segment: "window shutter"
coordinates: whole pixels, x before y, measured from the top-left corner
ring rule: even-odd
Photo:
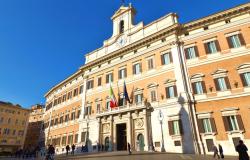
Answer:
[[[202,85],[203,93],[207,93],[206,86],[204,81],[201,82]]]
[[[196,91],[195,83],[191,83],[193,92],[193,94],[197,94],[197,89]]]
[[[240,73],[240,76],[242,83],[244,87],[247,86],[246,80],[245,80],[243,72],[241,75]]]
[[[168,121],[169,135],[174,135],[173,126],[173,121]]]
[[[139,65],[140,69],[140,74],[142,71],[142,64],[140,63]]]
[[[238,121],[239,130],[244,130],[244,127],[242,119],[240,115],[236,115],[237,123]]]
[[[214,80],[216,91],[220,91],[218,84],[218,83],[217,79],[214,79]]]
[[[175,97],[179,96],[177,94],[177,89],[176,85],[172,86],[174,87],[174,93]]]
[[[173,63],[173,59],[171,51],[170,53],[169,51],[170,63]]]
[[[198,128],[200,133],[204,133],[205,131],[204,132],[203,120],[202,119],[198,119],[197,121],[198,125]]]
[[[194,46],[195,53],[196,57],[199,57],[199,53],[198,48],[197,46]]]
[[[164,65],[165,64],[164,61],[164,54],[162,54],[161,57],[161,64]]]
[[[113,73],[111,73],[111,82],[113,82]]]
[[[227,121],[227,116],[223,116],[222,119],[223,117],[224,128],[225,126],[225,131],[230,131],[229,126],[228,119]]]
[[[136,72],[136,68],[134,64],[133,66],[133,74],[137,73]]]
[[[121,70],[119,70],[118,73],[118,79],[121,79]]]
[[[243,45],[246,45],[245,42],[245,41],[242,34],[237,35],[239,36],[239,38],[241,45],[245,46]]]
[[[127,69],[125,67],[124,72],[125,79],[127,76]]]
[[[225,77],[225,81],[227,88],[227,89],[231,89],[231,84],[230,86],[229,78],[227,77]]]
[[[214,118],[210,118],[211,128],[212,126],[212,132],[217,132],[216,126]]]
[[[106,83],[109,83],[109,80],[108,82],[109,78],[107,73],[106,78]]]
[[[186,59],[189,59],[191,57],[188,57],[188,48],[186,48],[185,47],[184,52]]]
[[[178,121],[180,132],[181,136],[183,133],[183,128],[181,119],[178,120]]]
[[[165,86],[166,98],[170,98],[169,95],[168,89],[170,88],[166,87]]]
[[[231,41],[230,36],[226,38],[228,43],[229,48],[233,48],[232,42]]]
[[[218,40],[215,40],[215,44],[216,46],[217,52],[221,51],[221,50]]]
[[[204,46],[206,54],[210,54],[208,47],[208,44],[206,43],[204,43]]]

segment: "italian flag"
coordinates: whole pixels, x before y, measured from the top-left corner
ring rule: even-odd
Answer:
[[[110,108],[113,108],[118,107],[116,99],[112,88],[110,84]]]

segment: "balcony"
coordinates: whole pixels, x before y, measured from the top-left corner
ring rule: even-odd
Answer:
[[[117,108],[112,108],[105,110],[101,111],[98,113],[96,115],[97,119],[99,117],[118,114],[129,112],[135,111],[137,110],[148,109],[150,108],[150,104],[147,102],[142,102],[140,103],[134,104],[130,104],[122,106],[116,107]]]

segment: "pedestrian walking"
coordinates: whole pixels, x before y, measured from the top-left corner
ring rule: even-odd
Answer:
[[[82,152],[84,152],[84,146],[82,144],[81,151]]]
[[[224,159],[223,149],[221,145],[219,144],[218,146],[219,150],[220,158],[223,159]]]
[[[69,145],[67,145],[66,148],[66,154],[67,156],[70,149]]]
[[[130,143],[126,144],[128,145],[128,150],[130,156],[132,153]]]
[[[74,155],[75,147],[74,143],[71,147],[72,151],[71,152],[72,155]]]
[[[248,150],[248,149],[245,144],[244,144],[242,140],[239,140],[239,143],[236,147],[236,151],[238,152],[239,156],[239,160],[249,160],[249,156],[247,152]]]
[[[214,154],[213,157],[216,158],[216,155],[219,160],[220,158],[220,157],[218,153],[218,147],[217,149],[216,145],[213,146],[213,150]]]

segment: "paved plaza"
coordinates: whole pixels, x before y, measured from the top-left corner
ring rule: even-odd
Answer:
[[[102,153],[86,155],[79,154],[81,155],[67,156],[57,156],[56,159],[59,160],[67,160],[65,159],[74,160],[82,159],[87,160],[101,160],[99,159],[106,160],[165,160],[163,159],[170,160],[208,160],[213,159],[213,157],[209,155],[205,156],[204,155],[184,154],[179,154],[165,153],[153,152],[155,153],[149,152],[137,152],[130,155],[129,156],[127,152],[110,152],[106,153]],[[225,160],[236,160],[237,158],[238,157],[229,156],[231,157],[226,157]]]

